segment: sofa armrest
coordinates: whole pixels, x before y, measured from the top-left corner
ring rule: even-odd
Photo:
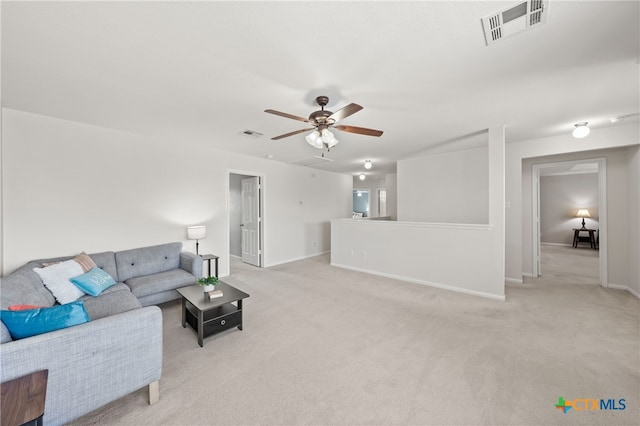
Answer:
[[[199,256],[193,253],[184,251],[180,253],[180,268],[192,274],[197,278],[201,278],[203,273],[203,259]]]
[[[107,317],[69,328],[10,342],[0,345],[0,381],[4,382],[40,370],[49,369],[44,420],[44,424],[64,424],[147,385],[155,383],[160,379],[162,366],[162,311],[156,306],[150,306]]]

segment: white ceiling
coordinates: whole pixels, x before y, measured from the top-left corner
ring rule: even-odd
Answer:
[[[333,2],[2,2],[2,106],[157,137],[164,143],[194,143],[290,163],[321,153],[304,142],[304,134],[271,142],[270,137],[307,127],[303,123],[263,113],[269,108],[305,117],[316,109],[315,96],[328,95],[332,112],[354,101],[365,108],[340,123],[383,130],[382,138],[335,132],[341,143],[326,155],[335,161],[312,166],[352,174],[363,172],[362,161],[373,159],[371,174],[395,170],[395,162],[434,147],[453,149],[463,141],[482,140],[486,127],[505,124],[507,143],[570,132],[575,122],[588,121],[593,129],[637,120],[637,116],[612,125],[608,118],[640,112],[640,3],[636,1],[550,1],[548,23],[486,47],[480,19],[517,1]],[[247,128],[265,134],[256,140],[240,134]]]

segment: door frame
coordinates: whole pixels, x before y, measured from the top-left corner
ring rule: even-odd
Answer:
[[[540,172],[542,169],[561,165],[572,165],[586,163],[598,163],[598,180],[599,240],[599,273],[600,285],[603,287],[608,287],[608,275],[607,264],[608,253],[607,210],[606,164],[606,158],[600,157],[598,158],[574,160],[537,164],[532,164],[532,221],[531,225],[532,235],[532,276],[536,277],[540,276],[540,236],[539,227],[540,207],[539,203],[540,195]]]
[[[226,263],[226,276],[230,275],[230,265],[231,261],[230,248],[230,228],[231,224],[230,215],[231,211],[230,200],[230,175],[232,174],[243,175],[251,177],[260,177],[260,183],[259,199],[260,219],[259,241],[260,247],[260,268],[264,267],[265,263],[265,232],[266,222],[265,220],[266,178],[265,174],[245,170],[235,169],[227,169],[226,177],[226,215],[227,231],[225,234],[225,249],[227,262]]]

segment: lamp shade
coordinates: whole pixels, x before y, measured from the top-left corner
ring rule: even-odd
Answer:
[[[581,218],[587,217],[591,217],[589,211],[586,209],[579,209],[576,215],[576,217],[583,217]]]
[[[199,225],[201,226],[191,226],[187,227],[187,238],[190,240],[195,240],[202,239],[206,238],[206,226],[205,226]]]

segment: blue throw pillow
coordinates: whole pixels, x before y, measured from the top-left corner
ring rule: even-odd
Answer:
[[[20,339],[61,329],[88,322],[90,319],[85,309],[83,302],[79,300],[67,304],[52,306],[54,307],[17,311],[12,311],[4,310],[0,311],[0,318],[9,331],[13,339]]]
[[[73,284],[85,293],[95,297],[108,288],[116,284],[116,281],[105,271],[99,268],[95,267],[88,272],[79,276],[69,279]]]

